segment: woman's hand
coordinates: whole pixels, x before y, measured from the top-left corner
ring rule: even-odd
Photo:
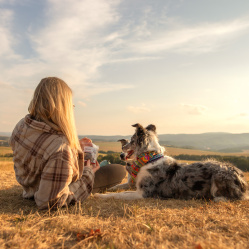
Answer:
[[[87,160],[85,167],[89,167],[93,170],[94,174],[100,167],[99,163],[98,162],[97,160],[95,164],[91,163],[91,161],[89,160]]]
[[[84,152],[84,148],[85,146],[89,146],[92,147],[93,146],[92,141],[91,139],[84,137],[86,138],[83,138],[79,140],[80,144],[81,147],[83,152]]]

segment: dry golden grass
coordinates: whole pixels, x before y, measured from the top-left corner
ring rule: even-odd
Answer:
[[[205,151],[190,149],[178,148],[170,147],[166,147],[166,151],[167,155],[174,156],[181,154],[194,155],[213,155],[230,156],[249,156],[249,152],[247,151],[232,153],[225,153],[210,151]]]
[[[99,146],[99,150],[106,151],[122,152],[121,151],[121,143],[119,142],[95,142],[95,144]]]
[[[249,152],[248,150],[242,151],[244,152],[228,153],[224,153],[209,151],[205,151],[190,149],[178,148],[170,147],[166,147],[166,151],[168,155],[175,156],[180,154],[197,155],[214,155],[233,156],[249,156]],[[121,146],[120,142],[95,142],[99,147],[100,150],[104,151],[108,151],[121,152]],[[0,155],[3,155],[8,153],[12,153],[12,151],[10,147],[0,147]]]
[[[4,147],[0,146],[0,155],[4,155],[8,153],[12,153],[11,147]]]
[[[134,201],[108,200],[101,200],[90,196],[84,203],[54,211],[38,211],[33,200],[26,200],[21,197],[22,190],[15,180],[12,162],[0,162],[0,248],[99,248],[115,248],[119,249],[134,248],[194,248],[198,249],[205,248],[248,248],[249,242],[249,201],[240,201],[221,203],[216,203],[208,201],[193,200],[189,201],[175,200],[162,200],[150,199]],[[76,233],[87,233],[92,229],[100,229],[103,237],[91,237],[78,241]],[[247,176],[249,181],[249,172]]]

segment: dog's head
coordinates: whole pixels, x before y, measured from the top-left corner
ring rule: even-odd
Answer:
[[[117,141],[120,142],[121,142],[122,147],[122,151],[120,155],[120,159],[124,161],[126,160],[126,148],[125,150],[126,145],[130,142],[129,141],[128,139],[121,139]]]
[[[129,141],[124,139],[118,141],[120,141],[122,145],[122,151],[123,151],[120,156],[122,160],[136,160],[139,155],[145,152],[154,151],[158,153],[162,153],[163,154],[165,150],[164,147],[160,146],[159,144],[157,135],[156,130],[156,126],[152,124],[148,125],[145,129],[141,124],[136,123],[138,124],[131,125],[136,128],[134,135],[131,138],[130,143]]]

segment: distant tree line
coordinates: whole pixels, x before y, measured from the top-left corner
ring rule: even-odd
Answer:
[[[0,157],[13,157],[13,153],[5,153],[7,154],[0,155]]]
[[[0,146],[5,147],[10,147],[10,146],[8,142],[9,141],[0,141]]]
[[[8,144],[9,138],[9,137],[4,136],[0,136],[0,146],[7,147],[9,147],[9,142]]]
[[[238,156],[229,156],[211,155],[195,155],[181,154],[173,157],[176,158],[174,159],[180,160],[199,161],[209,159],[214,159],[220,161],[229,162],[233,164],[239,168],[244,171],[249,171],[249,157],[242,156],[236,157]]]
[[[114,154],[116,152],[112,151],[106,151],[108,152],[101,150],[99,150],[98,153],[105,154]]]
[[[103,154],[107,154],[105,155],[99,155],[98,157],[98,161],[100,162],[104,160],[106,160],[113,164],[120,164],[125,165],[125,162],[121,160],[120,159],[120,153],[111,153],[103,152],[105,153],[100,152]]]
[[[196,161],[200,161],[210,159],[214,159],[219,161],[228,162],[232,163],[233,164],[239,168],[244,171],[249,171],[249,157],[240,156],[240,157],[235,156],[231,156],[209,155],[195,155],[181,154],[173,157],[176,158],[174,159],[181,160]],[[99,155],[98,160],[100,163],[102,160],[106,160],[112,163],[125,165],[123,164],[126,164],[124,162],[120,160],[120,153],[109,153],[105,152],[106,155]]]
[[[178,160],[196,161],[200,161],[210,159],[214,159],[219,161],[228,162],[232,163],[233,164],[239,168],[244,171],[249,171],[249,157],[241,156],[240,157],[234,156],[230,156],[210,155],[195,155],[181,154],[173,157]],[[108,152],[103,151],[99,151],[99,153],[104,154],[106,155],[99,155],[98,157],[98,161],[100,162],[104,160],[106,160],[113,164],[120,164],[125,165],[125,161],[120,160],[120,153],[116,153],[112,151],[106,151]],[[0,157],[13,157],[13,153],[6,153],[8,154],[0,155]]]

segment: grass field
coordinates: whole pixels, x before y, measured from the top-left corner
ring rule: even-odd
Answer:
[[[233,156],[249,156],[249,151],[246,151],[238,153],[224,153],[209,151],[205,151],[189,149],[179,148],[170,147],[166,147],[166,153],[171,156],[175,156],[180,154],[197,155],[214,155]],[[121,151],[121,146],[120,142],[95,142],[95,144],[99,146],[99,150],[106,151],[122,152]],[[0,147],[0,155],[3,155],[8,153],[12,153],[12,151],[10,147]]]
[[[12,151],[10,147],[4,147],[0,146],[0,155],[4,155],[8,153],[12,153]]]
[[[179,148],[171,147],[166,147],[166,151],[167,155],[174,156],[181,154],[196,155],[212,155],[231,156],[249,156],[249,151],[245,151],[237,153],[225,153],[209,151],[205,151],[190,149]],[[121,152],[121,146],[120,142],[96,142],[96,143],[99,147],[100,150],[107,151]]]
[[[109,200],[101,200],[91,196],[83,203],[53,211],[39,211],[33,200],[22,199],[22,189],[16,182],[13,169],[13,163],[9,161],[0,161],[0,248],[101,248],[106,249],[151,248],[191,248],[195,249],[218,248],[249,248],[249,201],[238,201],[222,203],[216,203],[212,201],[192,200],[188,201],[178,200],[164,200],[150,199],[133,201]],[[90,233],[91,229],[96,230],[96,234]],[[245,174],[249,181],[249,173]]]

